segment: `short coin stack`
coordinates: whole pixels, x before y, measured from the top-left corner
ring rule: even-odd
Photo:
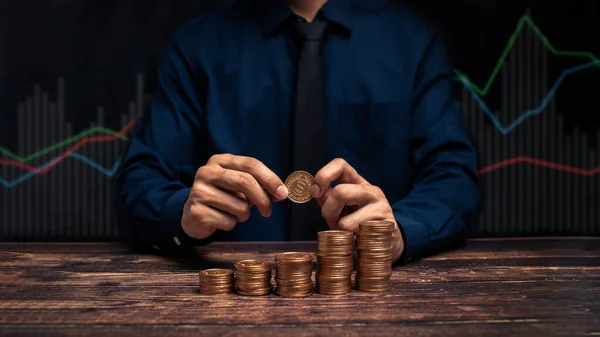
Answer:
[[[272,268],[271,264],[265,261],[253,260],[244,260],[233,263],[236,271],[235,287],[238,294],[245,296],[260,296],[270,294],[273,288],[271,281],[272,275]]]
[[[199,272],[199,286],[201,294],[210,295],[228,294],[234,292],[233,286],[234,282],[233,270],[227,269],[207,269]]]
[[[342,295],[350,292],[352,288],[352,282],[351,278],[354,268],[353,252],[354,246],[354,233],[345,231],[333,230],[328,231],[322,231],[318,233],[317,249],[316,253],[319,269],[316,275],[318,293],[322,294],[335,295]]]
[[[392,272],[392,233],[395,228],[395,223],[386,221],[368,221],[360,223],[355,242],[357,254],[357,288],[359,291],[376,292],[384,292],[390,289],[390,280]]]
[[[276,275],[275,279],[277,287],[276,294],[285,297],[304,297],[311,296],[313,292],[312,269],[313,271],[313,254],[309,253],[296,252],[280,253],[275,256],[276,268]]]

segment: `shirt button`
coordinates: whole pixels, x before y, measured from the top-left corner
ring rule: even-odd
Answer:
[[[177,238],[179,237],[173,237],[173,239],[176,244],[176,245],[181,246],[181,243],[179,239]]]

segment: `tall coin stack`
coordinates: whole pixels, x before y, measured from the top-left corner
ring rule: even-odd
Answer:
[[[276,275],[275,279],[277,287],[276,294],[285,297],[304,297],[311,296],[313,292],[312,269],[313,271],[313,254],[309,253],[295,252],[288,252],[275,255],[276,269]]]
[[[319,270],[316,275],[318,293],[322,294],[335,295],[342,295],[350,292],[352,288],[352,282],[351,278],[354,268],[353,252],[354,246],[354,233],[345,231],[333,230],[328,231],[322,231],[318,233],[317,250],[316,254],[318,263]]]
[[[271,264],[265,261],[253,260],[244,260],[233,263],[236,271],[235,287],[238,294],[245,296],[260,296],[270,294],[273,288],[271,281],[272,275],[272,268]]]
[[[356,239],[355,243],[357,255],[357,274],[356,281],[358,290],[368,292],[381,292],[388,291],[391,287],[390,282],[392,271],[392,236],[395,226],[394,222],[382,221],[367,221],[359,224],[359,230],[356,234]]]
[[[233,286],[234,282],[233,270],[227,269],[207,269],[199,272],[199,286],[201,294],[210,295],[228,294],[234,292]]]

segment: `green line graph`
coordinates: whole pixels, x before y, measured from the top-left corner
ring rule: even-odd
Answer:
[[[511,50],[520,33],[526,24],[530,27],[541,40],[551,53],[557,56],[567,56],[581,58],[585,58],[595,62],[598,67],[600,67],[600,59],[590,52],[582,51],[576,51],[558,50],[550,43],[548,38],[543,34],[539,28],[528,15],[524,15],[519,21],[517,26],[495,66],[483,88],[480,87],[468,80],[467,76],[457,70],[454,70],[457,75],[464,78],[468,85],[481,96],[486,96],[504,63],[506,58]]]
[[[52,145],[48,147],[26,156],[20,156],[11,152],[5,148],[0,147],[0,153],[13,160],[18,161],[23,163],[28,162],[36,158],[48,153],[52,151],[71,144],[76,142],[92,134],[97,133],[102,133],[113,136],[117,135],[119,131],[116,131],[102,127],[93,127],[78,134],[70,137]],[[119,135],[119,138],[123,140],[128,140],[127,136],[123,135]]]
[[[524,15],[519,21],[507,44],[484,86],[482,88],[470,81],[466,75],[457,70],[453,70],[458,76],[463,78],[463,83],[468,86],[474,91],[481,96],[487,95],[514,44],[525,25],[528,25],[541,40],[549,51],[556,56],[565,56],[588,59],[594,62],[600,68],[600,60],[593,53],[585,51],[557,50],[550,42],[548,38],[543,34],[539,28],[528,15]],[[118,134],[118,131],[113,130],[102,127],[94,127],[68,138],[36,152],[25,156],[21,156],[14,153],[5,148],[0,147],[0,154],[1,154],[13,160],[25,163],[37,158],[54,150],[70,145],[94,133],[102,133],[113,136]],[[123,140],[129,140],[124,134],[118,137]]]

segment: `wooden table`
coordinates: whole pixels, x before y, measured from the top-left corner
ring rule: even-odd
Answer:
[[[252,258],[271,260],[277,251],[315,251],[315,243],[280,243],[216,244],[199,249],[191,258],[171,258],[130,253],[126,247],[116,244],[0,244],[0,336],[154,335],[159,336],[181,335],[188,336],[218,335],[297,336],[319,335],[330,336],[436,335],[441,336],[537,335],[554,336],[600,335],[600,238],[575,239],[481,240],[469,241],[466,247],[395,268],[390,293],[372,294],[355,291],[348,295],[339,297],[317,295],[302,299],[283,298],[273,295],[258,298],[233,295],[210,297],[198,293],[198,270],[210,267],[232,267],[233,261]]]

